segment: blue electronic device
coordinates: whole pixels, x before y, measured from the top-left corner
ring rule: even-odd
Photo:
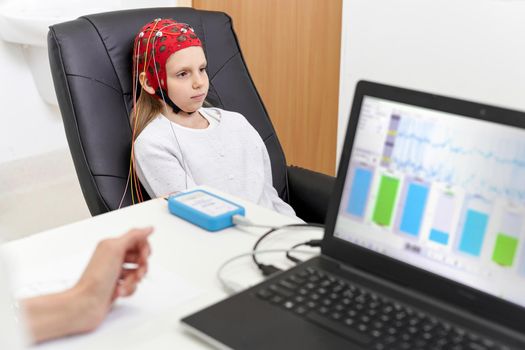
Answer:
[[[170,212],[175,215],[196,225],[209,231],[217,231],[234,225],[232,219],[234,215],[245,216],[245,208],[209,192],[199,189],[170,196],[168,199],[168,207]]]

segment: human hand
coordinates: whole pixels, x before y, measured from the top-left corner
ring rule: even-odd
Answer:
[[[80,279],[74,287],[63,292],[35,297],[22,301],[29,330],[35,342],[39,342],[68,335],[87,332],[96,328],[105,317],[114,301],[119,297],[124,297],[133,294],[138,284],[148,270],[148,257],[151,251],[147,238],[154,230],[150,228],[134,229],[119,237],[101,241],[98,245]],[[132,263],[137,267],[133,269],[126,269],[123,265],[127,263]]]
[[[113,303],[119,297],[126,297],[132,295],[148,269],[148,257],[151,253],[151,249],[147,239],[154,229],[150,228],[134,229],[117,238],[107,239],[100,242],[79,281],[73,289],[88,306],[84,321],[85,332],[94,329],[102,322]],[[130,263],[137,267],[129,270],[124,266]]]

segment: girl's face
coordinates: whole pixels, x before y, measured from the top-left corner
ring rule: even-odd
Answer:
[[[170,56],[166,62],[166,70],[168,94],[169,98],[180,108],[184,111],[195,111],[201,107],[207,94],[209,86],[209,82],[206,70],[207,62],[202,47],[192,46],[176,52]]]

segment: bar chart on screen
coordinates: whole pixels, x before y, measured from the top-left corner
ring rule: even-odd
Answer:
[[[506,211],[499,217],[501,218],[498,224],[498,228],[496,232],[494,246],[492,250],[491,258],[493,262],[502,266],[509,267],[513,266],[515,262],[522,235],[523,229],[524,217],[522,213],[518,213]]]
[[[409,236],[416,237],[420,235],[424,214],[429,196],[430,184],[420,179],[407,179],[404,183],[401,191],[400,198],[402,205],[402,209],[398,214],[395,227],[398,233],[405,234]]]
[[[388,227],[391,225],[397,199],[400,182],[400,179],[394,176],[385,173],[381,175],[373,212],[372,220],[376,225]]]
[[[457,245],[458,251],[473,256],[480,256],[480,255],[487,232],[489,220],[489,214],[492,210],[490,203],[482,198],[474,196],[475,197],[470,197],[465,200],[461,223],[459,229],[460,234]]]
[[[351,188],[347,206],[347,213],[360,221],[364,218],[373,176],[373,169],[362,165],[358,165],[350,169],[351,183]]]
[[[432,223],[429,232],[428,239],[429,241],[442,246],[448,246],[453,239],[455,231],[454,228],[454,222],[456,214],[456,211],[460,204],[461,198],[457,193],[449,189],[445,189],[438,191],[436,203],[432,219]]]

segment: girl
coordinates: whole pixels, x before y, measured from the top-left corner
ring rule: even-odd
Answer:
[[[279,197],[272,184],[272,172],[268,152],[259,134],[241,114],[216,108],[203,108],[209,85],[206,69],[207,62],[201,42],[190,26],[170,19],[157,19],[142,28],[135,40],[134,55],[134,82],[139,81],[141,86],[140,96],[133,110],[132,119],[134,134],[133,154],[136,171],[142,184],[152,198],[184,190],[197,185],[206,185],[240,197],[290,216],[295,215],[293,209]]]

